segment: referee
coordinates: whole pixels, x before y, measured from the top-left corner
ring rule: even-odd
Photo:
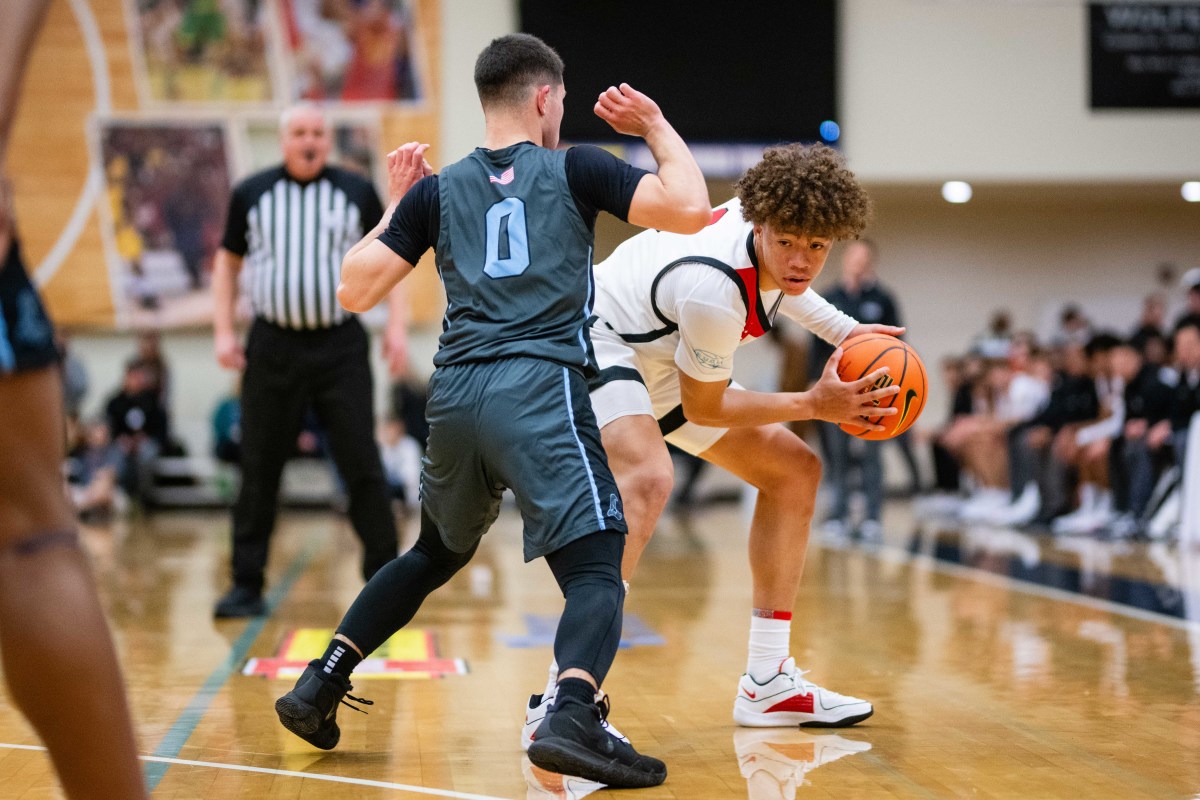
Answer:
[[[245,178],[233,191],[222,245],[215,260],[213,280],[215,349],[218,362],[227,369],[242,369],[242,484],[232,515],[232,589],[216,603],[216,618],[256,616],[265,612],[262,596],[269,541],[276,519],[279,485],[285,463],[293,454],[306,410],[312,407],[326,432],[333,459],[348,491],[350,520],[364,547],[362,571],[366,580],[397,554],[397,534],[374,432],[373,391],[368,335],[356,317],[339,306],[336,296],[342,257],[382,215],[383,208],[369,180],[326,164],[331,147],[331,132],[321,109],[302,103],[283,112],[280,129],[283,163]],[[405,360],[405,318],[397,291],[389,295],[389,318],[384,346],[391,370],[399,373]],[[242,264],[250,266],[246,282],[254,317],[244,352],[233,326]]]

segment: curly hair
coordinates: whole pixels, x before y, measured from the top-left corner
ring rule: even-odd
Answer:
[[[871,213],[870,200],[839,152],[825,145],[786,144],[767,148],[761,161],[746,172],[736,186],[745,219],[756,224],[768,223],[780,229],[841,240],[858,238],[866,226]]]

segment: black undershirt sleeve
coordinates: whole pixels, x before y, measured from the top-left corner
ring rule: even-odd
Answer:
[[[437,175],[424,177],[404,195],[393,214],[385,231],[377,238],[411,265],[415,266],[426,251],[437,246],[440,223],[440,207]]]
[[[578,210],[588,227],[592,229],[599,211],[606,211],[623,221],[627,221],[630,205],[638,184],[648,171],[632,166],[602,149],[591,145],[580,145],[567,150],[565,161],[566,176]]]

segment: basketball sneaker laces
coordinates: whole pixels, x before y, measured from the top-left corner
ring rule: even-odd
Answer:
[[[375,704],[371,700],[351,695],[347,692],[339,701],[339,703],[359,713],[368,714],[365,710],[346,701],[348,700],[353,701],[365,706],[370,706]]]

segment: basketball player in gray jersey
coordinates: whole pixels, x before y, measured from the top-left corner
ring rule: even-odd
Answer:
[[[437,176],[427,175],[404,193],[413,176],[430,171],[423,157],[426,146],[410,143],[389,156],[392,204],[377,228],[347,254],[338,295],[349,310],[368,309],[413,270],[422,255],[432,247],[449,300],[427,408],[430,433],[422,480],[422,530],[414,548],[376,573],[346,614],[323,658],[313,662],[276,708],[283,725],[318,747],[333,748],[340,736],[334,716],[355,665],[413,617],[424,598],[467,563],[498,513],[502,491],[511,487],[523,516],[525,560],[545,556],[566,600],[554,647],[560,671],[555,703],[535,734],[528,758],[539,767],[620,787],[653,786],[665,780],[666,766],[606,732],[597,695],[619,643],[624,593],[620,572],[626,526],[619,493],[606,460],[585,384],[592,370],[585,324],[591,315],[593,227],[600,210],[642,226],[690,234],[703,228],[711,213],[704,179],[684,144],[651,99],[624,84],[601,93],[594,111],[619,133],[643,136],[659,166],[657,176],[637,169],[594,147],[557,151],[564,94],[561,59],[538,38],[520,33],[495,39],[479,56],[474,74],[487,125],[484,145]]]

